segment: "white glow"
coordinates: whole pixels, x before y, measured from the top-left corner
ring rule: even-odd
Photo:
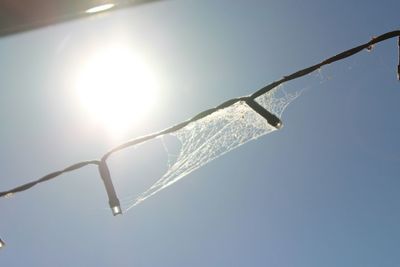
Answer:
[[[113,215],[115,216],[121,214],[122,214],[121,208],[118,206],[116,206],[112,208]]]
[[[85,11],[87,13],[95,13],[100,12],[113,8],[115,5],[111,3],[107,3],[109,4],[105,4],[97,6],[90,8]]]
[[[0,238],[0,248],[2,248],[5,244]]]
[[[121,135],[129,128],[133,126],[137,126],[154,107],[158,93],[158,84],[155,75],[149,66],[143,59],[128,48],[120,45],[116,45],[95,52],[87,58],[79,72],[76,82],[76,91],[81,107],[86,110],[91,120],[107,129],[117,137]]]

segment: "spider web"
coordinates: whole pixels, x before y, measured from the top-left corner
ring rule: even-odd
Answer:
[[[171,136],[177,138],[181,144],[180,149],[177,155],[169,154],[169,164],[168,169],[164,175],[149,188],[132,201],[124,204],[124,209],[128,210],[183,178],[193,171],[203,166],[211,161],[248,142],[255,139],[278,130],[269,124],[266,119],[260,115],[251,108],[243,101],[239,101],[232,105],[217,111],[201,119],[191,123],[179,130],[173,133],[159,137],[163,139]],[[255,99],[258,103],[270,112],[280,117],[287,106],[302,93],[299,91],[289,94],[280,86]]]

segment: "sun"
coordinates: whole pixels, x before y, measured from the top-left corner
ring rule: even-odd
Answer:
[[[78,72],[75,88],[80,106],[88,114],[90,119],[103,127],[117,137],[133,126],[139,125],[154,107],[158,94],[158,84],[155,73],[146,61],[130,49],[120,45],[115,45],[102,49],[96,50],[82,62],[82,65]]]

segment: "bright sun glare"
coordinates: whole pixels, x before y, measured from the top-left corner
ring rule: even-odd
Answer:
[[[96,13],[108,10],[114,7],[115,5],[116,4],[109,3],[107,4],[99,5],[88,9],[84,12],[89,13]]]
[[[77,94],[81,105],[89,114],[91,119],[101,124],[116,137],[123,134],[127,129],[133,126],[137,126],[151,110],[154,107],[158,93],[158,86],[155,75],[150,67],[142,58],[126,47],[114,46],[97,51],[87,58],[80,69],[76,85]]]

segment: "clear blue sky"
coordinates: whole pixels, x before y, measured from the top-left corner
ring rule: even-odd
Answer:
[[[121,216],[113,217],[108,208],[106,194],[96,169],[89,166],[9,199],[0,199],[0,237],[7,242],[7,248],[0,251],[0,266],[138,266],[142,267],[213,266],[294,266],[298,267],[341,266],[400,266],[400,179],[400,121],[400,83],[396,80],[397,54],[396,39],[377,45],[372,53],[365,52],[322,70],[319,79],[307,77],[289,84],[287,88],[309,88],[283,113],[284,128],[245,145],[215,160]],[[108,15],[63,24],[0,39],[0,116],[1,120],[0,143],[1,191],[81,160],[96,158],[121,141],[165,128],[232,97],[246,95],[285,75],[370,39],[374,35],[398,29],[400,3],[396,1],[167,1],[114,12]],[[151,63],[161,82],[158,102],[139,125],[133,125],[116,141],[101,125],[93,124],[81,109],[71,88],[73,75],[81,66],[87,52],[112,42],[121,37]],[[150,149],[124,151],[110,159],[110,167],[121,199],[140,192],[146,179],[152,179],[158,168],[166,167],[165,156]]]

